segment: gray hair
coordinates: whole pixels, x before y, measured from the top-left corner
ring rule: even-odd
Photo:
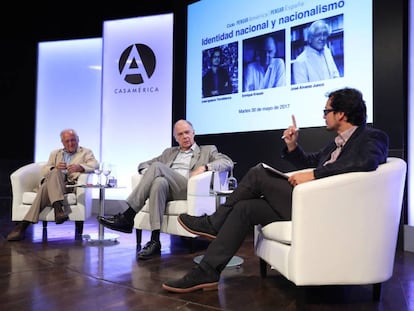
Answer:
[[[331,29],[330,25],[323,20],[316,20],[318,21],[314,21],[309,27],[307,31],[307,40],[309,43],[312,37],[313,37],[315,33],[317,28],[324,27],[328,31],[328,35],[332,34],[331,33]]]
[[[60,136],[61,140],[63,139],[63,135],[68,132],[71,134],[75,135],[78,141],[79,139],[79,137],[76,131],[73,129],[67,128],[69,129],[64,129],[60,132]]]

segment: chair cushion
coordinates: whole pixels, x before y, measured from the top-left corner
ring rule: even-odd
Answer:
[[[31,205],[33,202],[36,196],[36,192],[24,192],[23,195],[22,203],[27,205]],[[67,193],[69,194],[65,194],[65,200],[66,200],[68,205],[76,205],[77,203],[76,197],[75,193]]]
[[[261,230],[265,238],[276,241],[286,244],[290,244],[292,239],[292,222],[290,221],[281,221],[277,222],[274,222],[267,225],[261,228]]]
[[[174,201],[171,201],[167,203],[166,209],[164,214],[167,215],[179,215],[183,213],[187,213],[188,211],[188,207],[187,200],[178,200]],[[141,210],[140,212],[144,212],[149,213],[148,201]]]

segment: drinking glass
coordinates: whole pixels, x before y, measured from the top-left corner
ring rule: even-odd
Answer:
[[[107,187],[108,183],[108,176],[111,174],[112,170],[112,165],[110,163],[106,163],[104,162],[102,166],[102,172],[105,177],[105,184]]]
[[[110,176],[108,179],[108,187],[114,188],[112,187],[117,187],[117,180],[115,176]]]
[[[101,175],[103,171],[103,166],[101,162],[97,168],[95,168],[94,172],[97,176],[97,185],[101,186]]]
[[[230,172],[230,175],[228,179],[228,189],[231,190],[235,190],[237,188],[238,184],[238,182],[236,178],[234,177],[233,172],[233,167]],[[237,162],[234,162],[234,166],[236,163]]]

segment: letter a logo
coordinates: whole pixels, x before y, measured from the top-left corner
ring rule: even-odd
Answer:
[[[155,55],[151,49],[147,46],[143,44],[134,44],[125,49],[120,58],[119,63],[119,70],[120,74],[124,76],[125,81],[131,84],[141,84],[150,79],[153,74],[155,70],[156,64],[156,60]]]

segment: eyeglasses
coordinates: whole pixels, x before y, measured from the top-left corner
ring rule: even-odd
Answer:
[[[332,109],[324,109],[323,111],[323,115],[326,116],[327,116],[327,114],[331,113],[329,112],[333,112],[336,110]]]

